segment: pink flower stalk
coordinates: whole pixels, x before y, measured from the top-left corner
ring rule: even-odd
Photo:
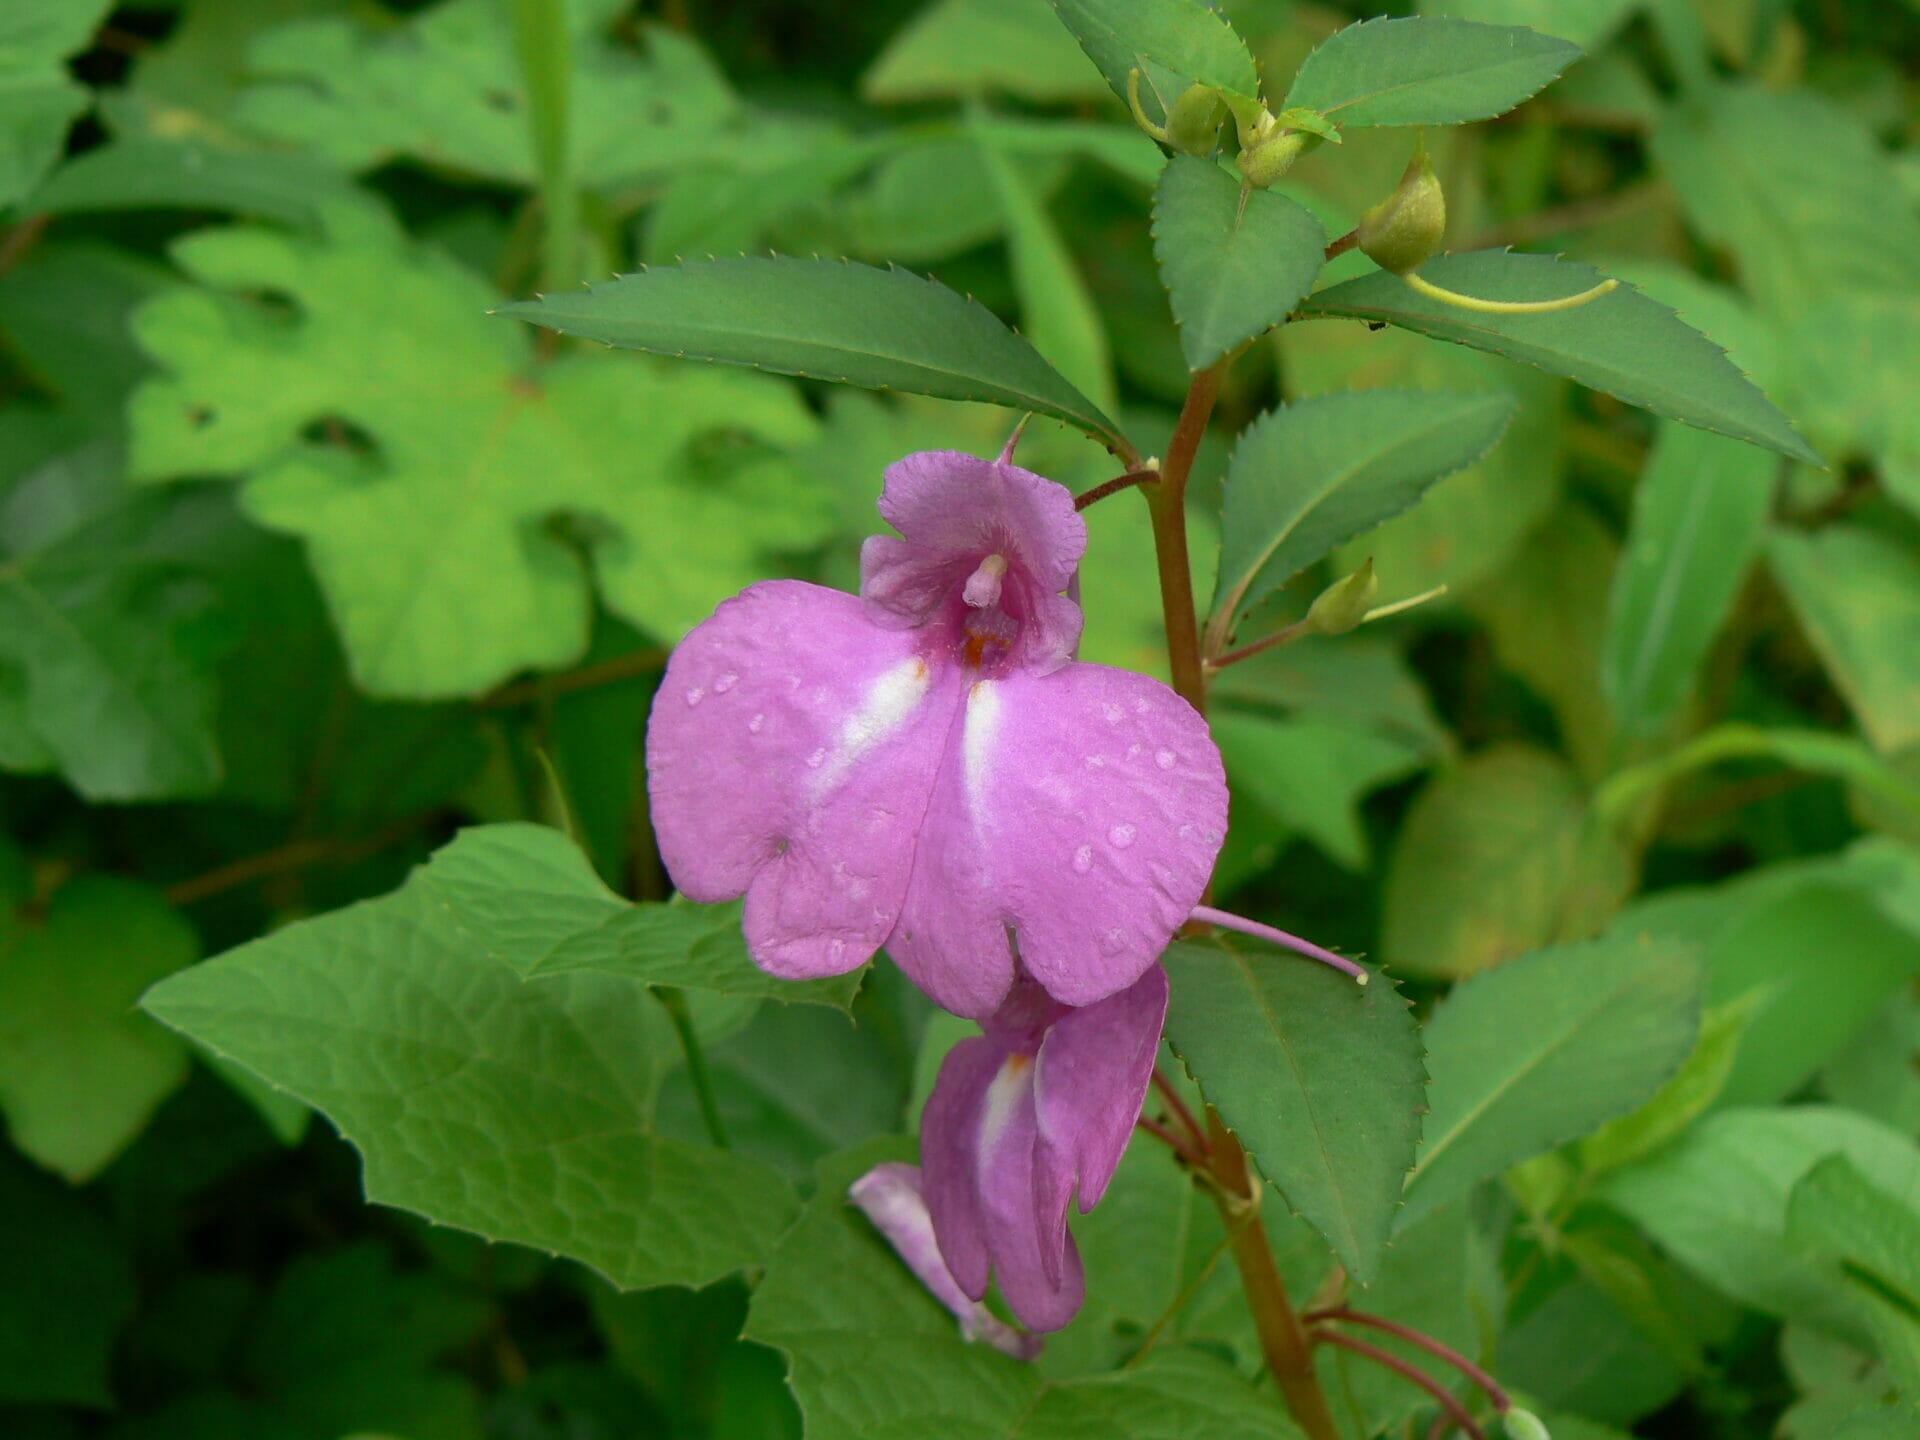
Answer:
[[[647,746],[653,818],[663,858],[679,890],[701,902],[746,896],[744,931],[755,963],[782,978],[815,978],[856,969],[881,946],[943,1008],[978,1019],[994,1015],[1015,982],[1013,937],[1030,976],[1058,1003],[1088,1007],[1135,985],[1200,899],[1226,829],[1227,793],[1221,758],[1202,718],[1167,686],[1139,674],[1073,660],[1082,612],[1065,594],[1086,547],[1086,528],[1067,489],[1015,465],[955,452],[923,452],[890,466],[879,510],[900,533],[865,542],[860,597],[797,581],[762,582],[723,604],[676,649],[652,709]]]
[[[1023,975],[979,1037],[962,1041],[947,1055],[921,1120],[923,1190],[945,1269],[969,1300],[982,1300],[992,1275],[1014,1313],[1031,1331],[1054,1331],[1068,1324],[1085,1301],[1085,1276],[1067,1221],[1068,1208],[1077,1191],[1080,1213],[1088,1213],[1103,1196],[1128,1143],[1152,1077],[1168,1002],[1167,975],[1156,963],[1127,989],[1084,1008],[1062,1007]]]

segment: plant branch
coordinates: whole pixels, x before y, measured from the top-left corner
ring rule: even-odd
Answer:
[[[1359,237],[1358,227],[1356,227],[1328,244],[1325,249],[1325,260],[1330,261],[1345,253],[1357,245]]]
[[[433,812],[404,819],[356,842],[322,837],[297,840],[263,852],[246,856],[170,886],[165,894],[169,904],[181,908],[258,880],[323,864],[343,865],[374,855],[425,827],[433,818]]]
[[[1385,1317],[1340,1306],[1308,1313],[1304,1318],[1309,1322],[1335,1321],[1364,1325],[1384,1331],[1424,1350],[1456,1369],[1485,1392],[1497,1411],[1502,1413],[1511,1408],[1512,1399],[1489,1373],[1444,1343],[1416,1329]]]
[[[1636,213],[1659,203],[1671,193],[1663,180],[1648,180],[1609,193],[1585,198],[1516,218],[1482,231],[1459,247],[1466,251],[1525,244],[1560,233],[1577,230],[1605,221]]]
[[[689,1080],[695,1092],[704,1124],[714,1145],[724,1150],[731,1147],[721,1118],[711,1076],[683,994],[676,987],[657,985],[651,988],[672,1021],[684,1055]]]
[[[1136,1127],[1167,1145],[1185,1163],[1196,1168],[1204,1168],[1206,1162],[1205,1157],[1196,1151],[1191,1141],[1162,1123],[1143,1113],[1136,1119]]]
[[[538,676],[528,680],[502,686],[478,698],[474,703],[484,708],[506,708],[540,701],[562,694],[646,675],[663,668],[668,657],[666,649],[649,648],[630,652],[568,672]]]
[[[1133,486],[1150,484],[1160,481],[1160,472],[1150,466],[1130,471],[1093,487],[1075,498],[1075,510],[1080,511],[1099,501]]]
[[[1382,1348],[1336,1330],[1316,1331],[1315,1338],[1348,1350],[1368,1358],[1408,1380],[1430,1395],[1471,1440],[1486,1440],[1486,1435],[1459,1400],[1442,1385],[1410,1362]]]
[[[1183,1098],[1156,1066],[1152,1079],[1155,1088],[1159,1090],[1174,1115],[1191,1136],[1197,1148],[1204,1157],[1208,1147],[1208,1141],[1204,1130]]]
[[[1228,356],[1194,375],[1161,471],[1161,481],[1146,492],[1150,508],[1173,688],[1204,716],[1206,705],[1206,678],[1201,656],[1186,529],[1185,494],[1192,467],[1232,357]]]

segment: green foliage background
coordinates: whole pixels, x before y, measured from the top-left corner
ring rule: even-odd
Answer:
[[[848,982],[784,988],[751,970],[729,914],[661,906],[637,743],[666,649],[729,593],[770,574],[850,586],[885,464],[913,448],[999,449],[1014,413],[602,349],[488,312],[644,265],[771,250],[928,270],[1022,332],[1060,374],[984,368],[1008,402],[1163,446],[1194,368],[1292,311],[1307,282],[1254,246],[1232,272],[1272,313],[1217,306],[1152,205],[1163,162],[1045,0],[938,0],[918,13],[790,0],[642,7],[619,0],[9,0],[0,16],[0,1280],[0,1434],[133,1440],[598,1440],[812,1436],[1285,1434],[1265,1395],[1217,1219],[1162,1153],[1139,1146],[1081,1236],[1092,1299],[1034,1370],[967,1347],[839,1200],[862,1164],[903,1153],[951,1026],[883,964]],[[1236,365],[1208,446],[1190,499],[1199,595],[1264,634],[1369,557],[1388,601],[1446,584],[1445,598],[1339,640],[1311,638],[1220,673],[1213,718],[1235,788],[1222,902],[1388,966],[1361,1017],[1334,976],[1208,946],[1177,946],[1170,1039],[1274,1183],[1265,1207],[1290,1285],[1310,1297],[1339,1257],[1368,1304],[1479,1357],[1568,1436],[1886,1438],[1920,1433],[1920,12],[1894,0],[1436,0],[1419,12],[1537,27],[1586,51],[1551,90],[1491,123],[1429,132],[1457,252],[1512,246],[1619,274],[1723,346],[1799,432],[1729,388],[1673,389],[1681,364],[1658,346],[1537,368],[1472,348],[1354,254],[1331,265],[1302,316],[1263,337]],[[1165,663],[1145,512],[1124,495],[1090,510],[1086,658],[1154,670]],[[1257,234],[1341,233],[1399,177],[1411,136],[1365,114],[1256,201]],[[1392,412],[1399,456],[1360,465],[1369,528],[1223,480],[1319,455],[1379,387],[1455,392]],[[1361,7],[1237,0],[1223,6],[1273,90]],[[1425,1433],[1417,1392],[1332,1351],[1323,1372],[1349,1435]],[[1099,444],[1039,417],[1021,459],[1080,490],[1115,473]],[[710,1146],[673,1022],[703,1038],[730,1150]],[[1520,272],[1463,256],[1433,267],[1478,294]],[[932,308],[919,326],[970,334],[980,311]],[[1221,176],[1174,162],[1196,204]],[[1213,78],[1246,84],[1229,35]]]

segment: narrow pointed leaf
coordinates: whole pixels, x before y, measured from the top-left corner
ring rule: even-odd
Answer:
[[[771,257],[728,259],[648,270],[576,291],[503,306],[499,313],[610,345],[949,399],[995,403],[1059,418],[1115,448],[1123,445],[1116,424],[979,303],[913,273],[846,262]]]
[[[1167,1034],[1204,1092],[1293,1210],[1317,1228],[1355,1279],[1365,1286],[1375,1279],[1418,1139],[1425,1080],[1421,1048],[1408,1003],[1381,973],[1365,988],[1327,967],[1242,942],[1179,942],[1164,957],[1173,989]]]
[[[1325,230],[1304,207],[1273,190],[1247,190],[1216,164],[1190,155],[1174,155],[1162,175],[1153,205],[1154,249],[1166,283],[1189,369],[1201,370],[1244,342],[1281,323],[1311,287],[1324,262]]]
[[[1650,1099],[1692,1051],[1698,1034],[1702,977],[1696,953],[1682,944],[1628,936],[1542,950],[1468,980],[1455,989],[1424,1029],[1431,1083],[1421,1154],[1409,1180],[1400,1226],[1522,1160],[1587,1132]]]
[[[1496,26],[1443,17],[1381,18],[1345,27],[1316,49],[1300,68],[1285,103],[1314,109],[1343,127],[1457,124],[1499,116],[1535,94],[1582,54],[1578,46],[1522,26]]]
[[[1260,418],[1242,434],[1230,462],[1223,512],[1223,542],[1210,637],[1217,650],[1238,622],[1296,574],[1341,544],[1411,507],[1430,485],[1482,457],[1498,439],[1515,407],[1508,395],[1385,390],[1314,397],[1287,405]]]
[[[1251,53],[1224,18],[1198,0],[1052,0],[1053,8],[1124,104],[1127,100],[1130,70],[1142,70],[1141,100],[1150,117],[1158,121],[1192,82],[1209,83],[1251,98],[1258,94],[1259,80]]]
[[[1534,365],[1682,423],[1738,438],[1815,465],[1822,460],[1718,346],[1680,319],[1671,309],[1627,284],[1578,308],[1542,314],[1503,315],[1474,312],[1421,295],[1391,274],[1376,272],[1316,293],[1301,305],[1302,317],[1343,317],[1390,324]],[[1545,256],[1492,250],[1437,257],[1421,268],[1422,277],[1456,292],[1493,300],[1536,301],[1578,294],[1605,278],[1588,264]]]

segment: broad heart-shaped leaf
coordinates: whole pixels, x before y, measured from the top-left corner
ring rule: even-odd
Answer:
[[[678,1052],[666,1016],[647,988],[617,976],[578,973],[528,984],[500,955],[541,952],[583,924],[585,898],[512,831],[471,835],[393,894],[301,922],[175,975],[146,995],[145,1008],[164,1022],[323,1112],[364,1155],[367,1198],[414,1211],[435,1221],[577,1259],[624,1287],[706,1283],[765,1257],[795,1211],[792,1189],[770,1167],[737,1155],[660,1137],[654,1126],[655,1092]]]
[[[1789,1245],[1828,1267],[1841,1288],[1850,1294],[1892,1375],[1909,1394],[1920,1384],[1920,1210],[1915,1193],[1895,1194],[1874,1183],[1843,1153],[1822,1160],[1794,1186],[1788,1201],[1786,1232]]]
[[[1396,325],[1436,338],[1496,353],[1560,375],[1682,423],[1728,435],[1815,465],[1822,462],[1767,399],[1728,359],[1722,349],[1679,318],[1673,310],[1626,284],[1577,308],[1543,314],[1499,315],[1468,310],[1418,294],[1396,276],[1380,271],[1319,291],[1300,306],[1302,317],[1345,317]],[[1535,301],[1577,294],[1601,282],[1602,274],[1587,264],[1547,256],[1492,250],[1434,257],[1420,269],[1423,277],[1442,287],[1481,299]]]
[[[524,75],[518,61],[511,7],[494,0],[446,0],[398,25],[339,15],[293,21],[268,31],[249,51],[246,69],[257,81],[244,92],[236,112],[242,126],[359,172],[401,157],[507,182],[531,183],[537,176]],[[574,46],[568,129],[575,170],[584,185],[599,187],[656,176],[721,153],[738,140],[740,104],[699,44],[666,25],[648,28],[646,55],[606,39],[609,27],[626,8],[621,0],[575,0],[566,7]]]
[[[245,526],[224,497],[196,490],[160,495],[127,491],[116,446],[100,440],[38,468],[13,486],[0,513],[0,767],[27,771],[58,770],[86,799],[123,801],[206,794],[221,780],[221,761],[214,733],[215,587],[210,583],[204,545]]]
[[[1877,292],[1911,293],[1920,283],[1920,221],[1907,201],[1898,175],[1870,130],[1835,103],[1805,88],[1776,94],[1751,85],[1713,85],[1667,111],[1652,130],[1651,146],[1690,223],[1708,240],[1733,252],[1744,287],[1774,315],[1795,318],[1821,297]]]
[[[1288,93],[1286,104],[1314,109],[1343,127],[1459,124],[1500,115],[1538,92],[1581,55],[1580,47],[1521,26],[1498,26],[1440,17],[1372,19],[1340,29],[1313,52],[1301,66]]]
[[[1622,731],[1643,733],[1664,723],[1682,699],[1724,620],[1763,537],[1777,463],[1763,453],[1720,436],[1669,424],[1660,427],[1650,461],[1638,484],[1629,542],[1615,575],[1601,676]]]
[[[362,689],[420,699],[479,692],[520,668],[563,665],[585,648],[591,612],[589,572],[613,611],[660,638],[675,639],[728,594],[765,575],[764,549],[811,544],[830,523],[824,499],[781,454],[816,438],[817,423],[791,387],[774,379],[598,354],[567,355],[534,372],[528,333],[484,314],[492,298],[480,278],[358,212],[337,212],[330,237],[298,237],[245,227],[196,232],[175,244],[176,259],[204,285],[157,295],[135,314],[135,337],[168,373],[142,385],[131,398],[132,469],[139,480],[210,474],[244,477],[243,505],[257,521],[303,538]],[[270,318],[237,291],[276,293],[296,313]]]
[[[1124,104],[1128,99],[1130,71],[1141,69],[1140,98],[1149,117],[1159,121],[1193,82],[1206,83],[1249,97],[1258,95],[1259,79],[1251,53],[1222,16],[1198,0],[1051,0],[1054,9]]]
[[[1239,181],[1212,161],[1178,153],[1168,162],[1156,189],[1153,206],[1154,250],[1169,292],[1188,368],[1198,372],[1250,339],[1281,323],[1312,285],[1323,264],[1327,236],[1318,219],[1296,202],[1272,190],[1243,190]]]
[[[1730,1109],[1707,1117],[1663,1150],[1602,1180],[1596,1196],[1634,1220],[1655,1242],[1701,1278],[1740,1301],[1776,1316],[1809,1321],[1826,1330],[1865,1340],[1854,1303],[1830,1272],[1791,1245],[1787,1233],[1790,1197],[1795,1185],[1826,1157],[1841,1154],[1875,1187],[1902,1198],[1920,1194],[1920,1150],[1904,1135],[1854,1112],[1826,1106]]]
[[[191,928],[157,891],[118,877],[84,874],[59,887],[41,914],[8,902],[0,912],[0,1106],[15,1146],[35,1161],[77,1183],[92,1178],[141,1132],[155,1107],[187,1077],[187,1055],[177,1039],[131,1008],[147,985],[196,959],[199,944]]]
[[[1222,650],[1237,624],[1292,577],[1339,545],[1409,508],[1431,484],[1483,456],[1498,439],[1515,407],[1511,396],[1382,390],[1315,397],[1287,404],[1253,422],[1237,441],[1227,475],[1222,525],[1223,539],[1213,616],[1209,624],[1209,649]]]
[[[1381,973],[1363,988],[1330,968],[1236,940],[1175,943],[1164,959],[1172,986],[1167,1035],[1212,1104],[1294,1210],[1316,1227],[1357,1282],[1373,1284],[1418,1142],[1426,1079],[1420,1043],[1408,1003]]]
[[[955,400],[985,401],[1061,418],[1112,447],[1122,443],[1114,423],[979,303],[912,273],[849,262],[767,257],[718,260],[645,270],[575,292],[503,306],[500,313],[611,345],[882,389],[901,390]]]
[[[1165,1342],[1137,1366],[1065,1383],[1046,1380],[1038,1368],[961,1338],[954,1317],[937,1303],[845,1196],[850,1183],[878,1162],[908,1158],[903,1142],[883,1139],[822,1163],[815,1197],[774,1253],[752,1301],[744,1336],[784,1351],[789,1361],[789,1382],[805,1416],[807,1440],[894,1440],[935,1435],[959,1440],[1104,1440],[1123,1433],[1131,1440],[1297,1440],[1298,1432],[1277,1404],[1215,1358]]]
[[[112,8],[111,0],[9,0],[0,16],[0,212],[28,193],[60,155],[69,124],[91,103],[87,90],[67,76],[61,61],[84,47],[96,24]]]
[[[1806,534],[1781,530],[1770,539],[1769,562],[1805,632],[1868,739],[1884,755],[1894,755],[1920,741],[1920,551],[1896,536],[1850,524],[1834,524]]]
[[[1401,1225],[1523,1159],[1583,1134],[1648,1100],[1693,1050],[1699,1028],[1702,978],[1697,953],[1683,944],[1627,937],[1549,948],[1475,976],[1457,986],[1425,1026],[1430,1107],[1419,1158],[1409,1179]]]

